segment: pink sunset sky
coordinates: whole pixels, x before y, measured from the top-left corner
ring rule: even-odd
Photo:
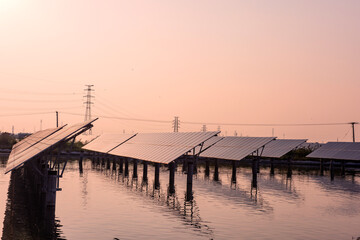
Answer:
[[[54,1],[0,0],[0,130],[11,132],[14,125],[15,132],[30,132],[55,126],[55,110],[60,112],[60,123],[76,123],[84,120],[84,94],[85,84],[93,84],[95,89],[92,110],[93,116],[99,116],[100,120],[95,123],[94,134],[105,132],[145,132],[172,131],[171,121],[178,115],[181,122],[180,131],[200,131],[202,124],[207,124],[207,130],[217,130],[219,124],[223,135],[256,136],[271,136],[273,131],[278,138],[306,138],[310,141],[352,141],[351,125],[297,126],[254,126],[226,125],[226,123],[249,124],[284,124],[343,123],[360,121],[360,0],[340,1],[336,0],[294,1],[290,0],[260,1],[221,1],[217,0],[179,1],[91,1]],[[124,120],[120,118],[152,119],[169,122],[157,122]],[[360,141],[360,130],[356,129],[357,140]],[[200,124],[190,124],[186,122],[196,122]]]

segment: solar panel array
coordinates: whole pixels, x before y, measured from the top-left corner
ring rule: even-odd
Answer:
[[[241,160],[255,151],[264,146],[275,139],[274,137],[225,137],[219,141],[214,145],[203,152],[200,156],[202,157],[215,158],[231,160]]]
[[[152,162],[168,164],[169,163],[193,149],[200,144],[208,140],[220,132],[196,132],[182,133],[176,132],[178,133],[139,133],[134,137],[109,152],[109,154],[126,157],[134,158]]]
[[[317,149],[313,152],[308,155],[307,156],[307,157],[312,158],[333,159],[344,160],[360,160],[360,143],[356,142],[357,143],[351,142],[329,142]]]
[[[5,171],[7,173],[23,165],[27,161],[48,149],[61,141],[67,141],[81,131],[87,126],[97,119],[77,124],[70,126],[66,126],[54,129],[50,129],[42,131],[37,132],[26,138],[14,146],[12,151],[10,154]]]
[[[296,148],[305,142],[306,142],[306,139],[279,139],[272,141],[266,145],[262,154],[263,157],[279,158]]]
[[[97,138],[84,146],[83,149],[93,151],[104,153],[108,153],[108,152],[135,136],[137,134],[102,134]]]

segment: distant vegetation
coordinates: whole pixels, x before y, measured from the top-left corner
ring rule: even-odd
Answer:
[[[9,133],[5,132],[0,134],[0,149],[11,149],[13,145],[17,142],[15,136]]]

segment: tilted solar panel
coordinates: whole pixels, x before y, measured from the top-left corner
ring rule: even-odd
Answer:
[[[127,157],[144,160],[152,162],[163,163],[167,164],[171,162],[184,154],[188,152],[200,144],[218,134],[220,132],[196,132],[180,133],[140,133],[128,141],[109,152],[110,154]]]
[[[281,157],[299,146],[305,142],[306,142],[306,139],[277,139],[273,141],[272,141],[266,145],[262,154],[262,158],[263,157],[280,158]]]
[[[275,139],[274,137],[224,137],[223,139],[208,149],[203,152],[200,156],[202,157],[215,158],[231,160],[241,160],[247,156]]]
[[[11,152],[8,161],[5,171],[6,174],[12,170],[21,166],[27,161],[58,143],[61,141],[66,141],[89,126],[93,122],[98,119],[96,119],[82,123],[77,124],[70,126],[65,126],[54,131],[53,129],[48,131],[46,130],[35,133],[35,137],[30,138],[31,141],[24,139],[27,143],[20,144],[14,149],[14,153]],[[15,149],[19,149],[20,148],[24,150],[20,151]],[[28,146],[26,148],[21,146]],[[36,138],[39,141],[35,141]],[[32,142],[33,144],[28,145]]]
[[[329,142],[307,155],[307,157],[312,158],[332,159],[345,160],[360,160],[360,143],[356,142]]]

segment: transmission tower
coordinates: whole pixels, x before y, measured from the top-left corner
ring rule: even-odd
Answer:
[[[94,90],[91,88],[95,85],[84,85],[88,88],[84,89],[86,95],[84,96],[86,99],[87,100],[83,103],[86,105],[85,118],[84,122],[92,119],[91,112],[91,105],[93,104],[92,99],[94,96],[91,95]],[[92,132],[91,127],[88,132],[89,135],[92,135]]]
[[[201,130],[202,132],[206,132],[207,130],[207,129],[206,125],[203,125]]]
[[[178,116],[175,116],[173,122],[173,128],[174,132],[178,132],[180,127],[180,123],[179,118]]]

